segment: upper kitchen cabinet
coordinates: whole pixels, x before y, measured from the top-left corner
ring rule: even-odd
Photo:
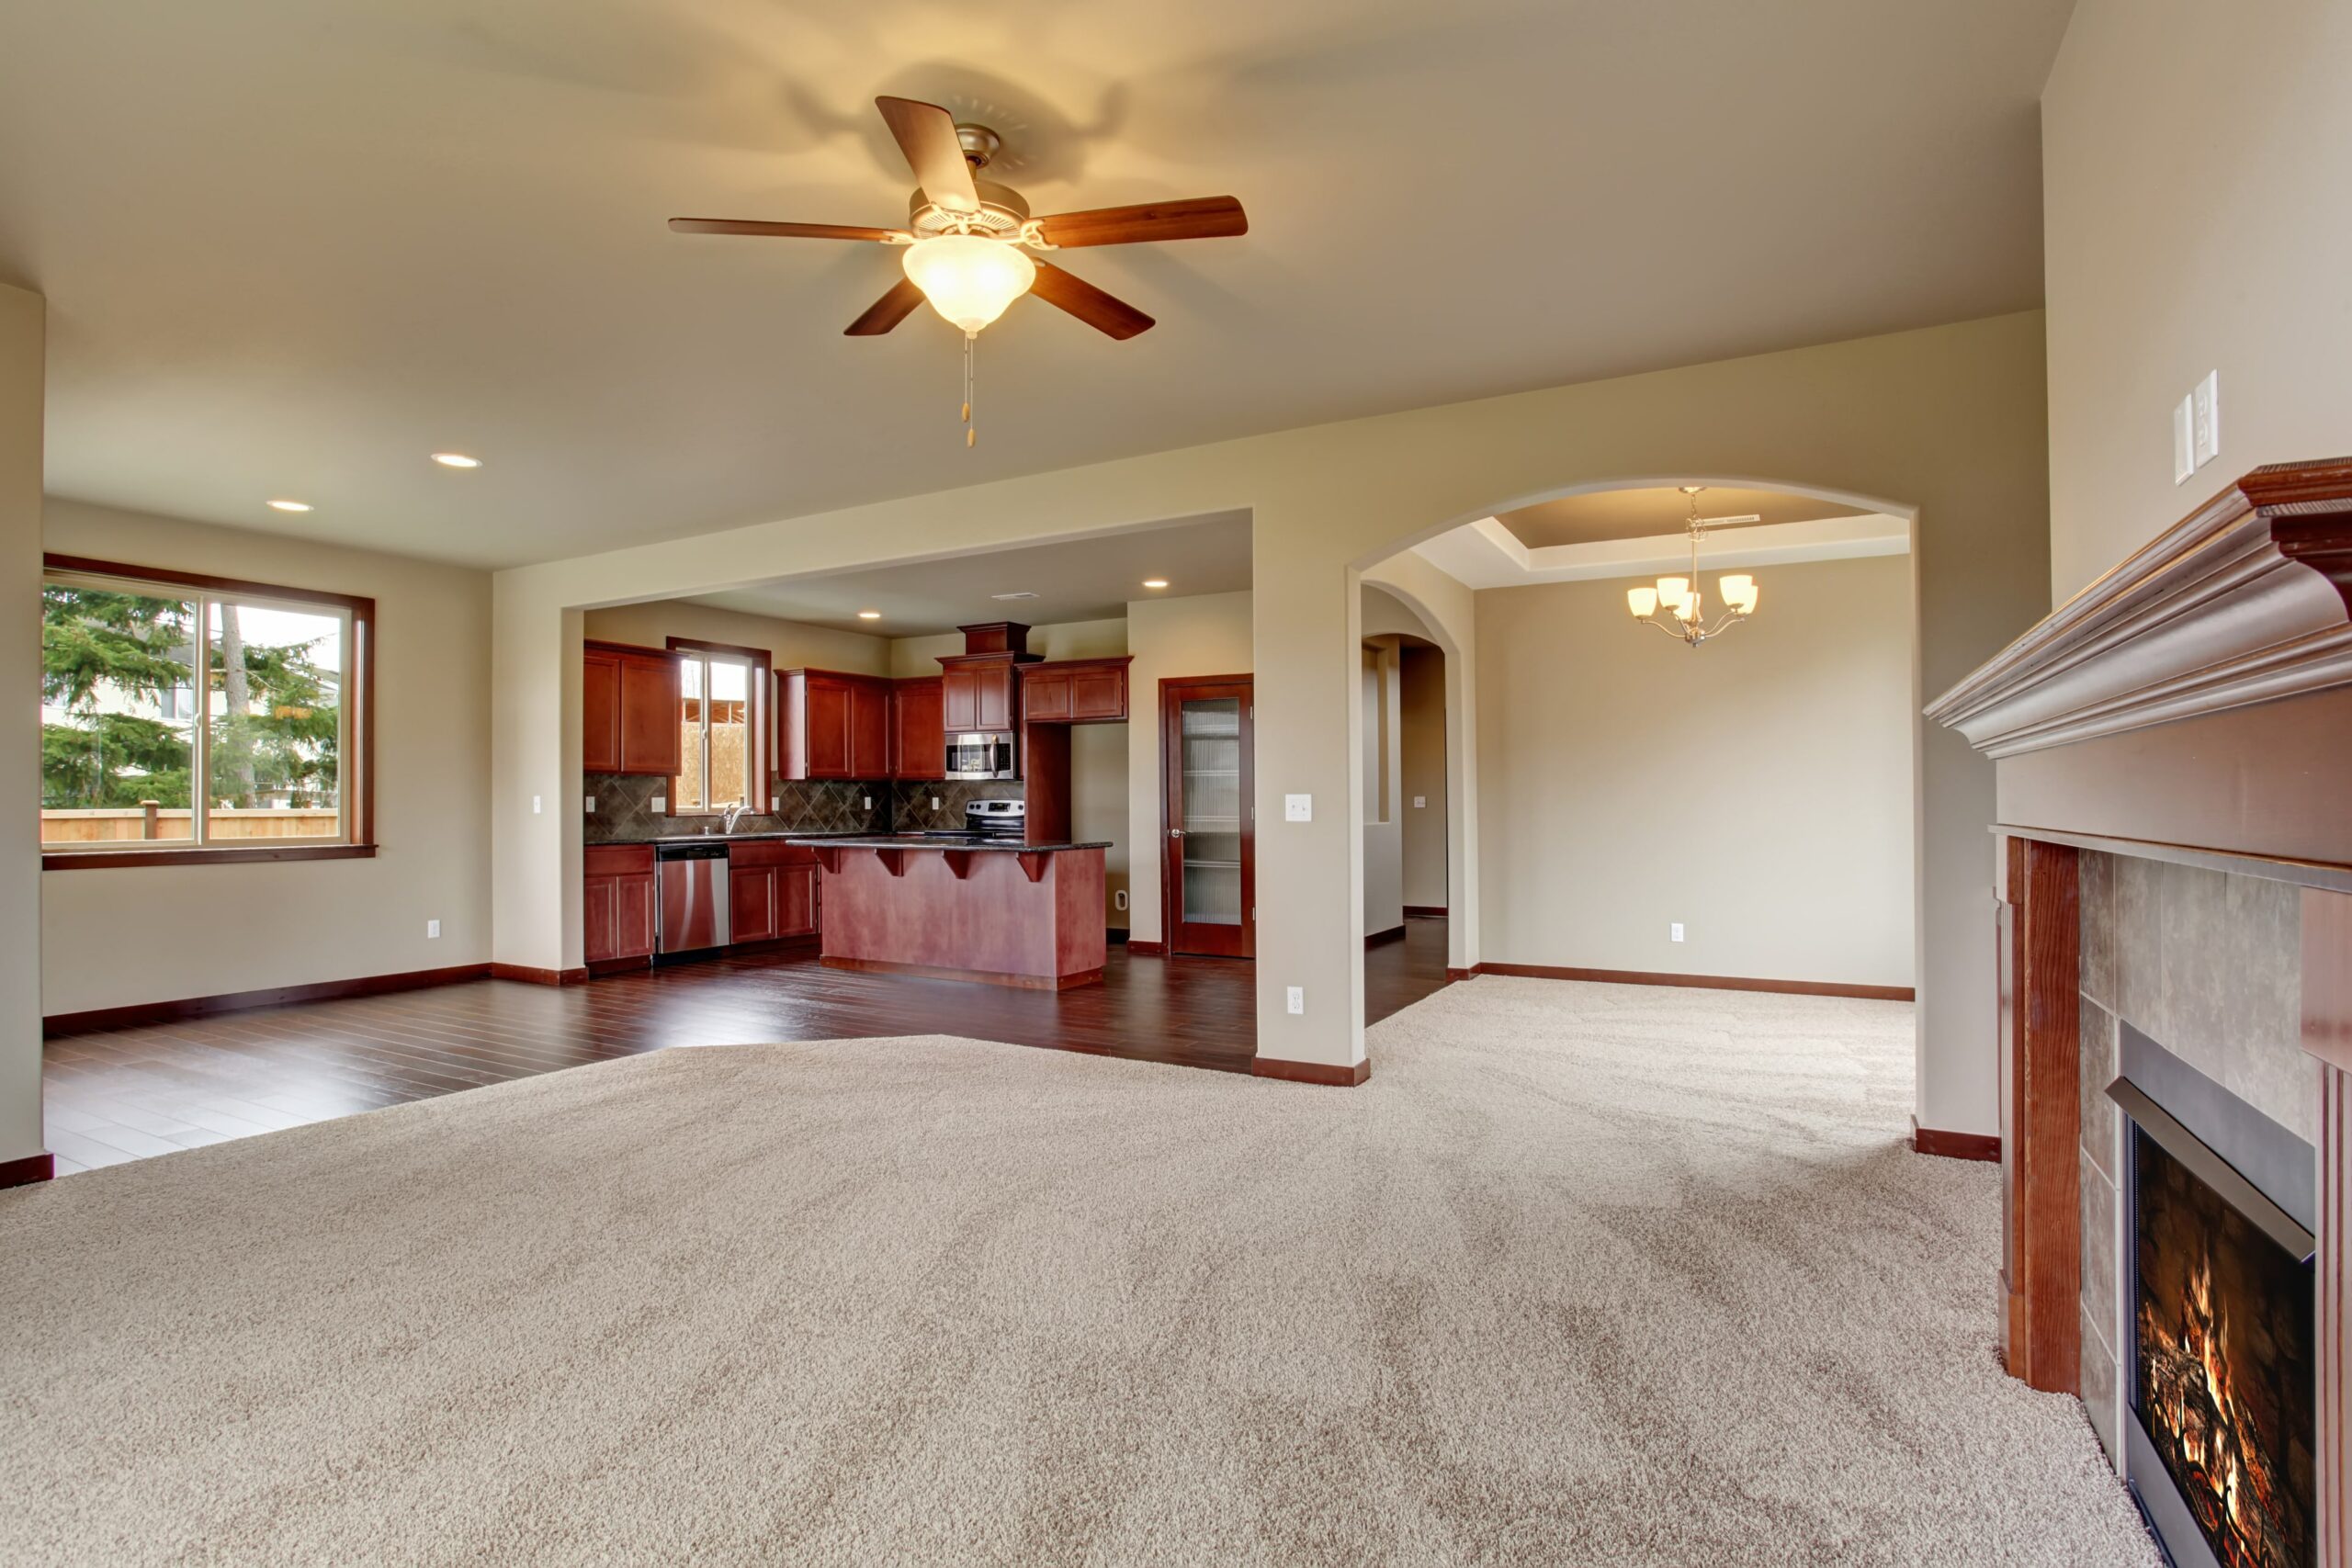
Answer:
[[[889,695],[891,722],[889,775],[894,780],[922,781],[937,780],[944,770],[944,681],[941,676],[901,680],[891,682]]]
[[[978,658],[942,659],[943,671],[942,716],[943,733],[1008,732],[1015,727],[1017,711],[1015,666],[1011,657],[985,656]]]
[[[814,670],[793,670],[777,673],[781,773],[787,780],[874,781],[891,777],[891,682],[876,677]]]
[[[1020,713],[1024,724],[1124,722],[1128,717],[1128,670],[1130,656],[1030,664],[1020,669]]]
[[[666,651],[627,645],[591,642],[584,645],[582,659],[583,770],[589,773],[674,775],[681,771],[680,680],[677,660]]]

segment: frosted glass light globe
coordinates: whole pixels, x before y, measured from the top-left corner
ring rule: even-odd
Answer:
[[[922,240],[908,248],[902,260],[905,272],[937,312],[969,334],[976,333],[997,319],[1012,302],[1031,288],[1037,269],[1029,256],[1013,243],[976,235],[949,233]]]

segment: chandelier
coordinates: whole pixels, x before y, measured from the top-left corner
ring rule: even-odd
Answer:
[[[1758,517],[1701,519],[1698,513],[1698,498],[1706,486],[1679,486],[1689,500],[1688,528],[1692,559],[1690,576],[1659,577],[1655,586],[1627,590],[1627,603],[1634,619],[1677,637],[1694,648],[1750,616],[1758,604],[1758,592],[1753,576],[1742,573],[1719,575],[1718,589],[1725,607],[1711,624],[1705,619],[1698,573],[1699,547],[1710,524],[1730,524],[1760,521]]]

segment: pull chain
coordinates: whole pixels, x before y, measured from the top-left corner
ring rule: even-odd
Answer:
[[[974,347],[978,333],[967,333],[965,339],[963,358],[964,388],[962,420],[966,427],[967,450],[976,445],[976,429],[973,424],[974,379]]]

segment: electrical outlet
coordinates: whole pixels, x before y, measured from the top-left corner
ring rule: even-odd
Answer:
[[[1681,942],[1685,941],[1685,931],[1684,925],[1679,922],[1671,922],[1669,928],[1669,940],[1674,942]]]
[[[666,796],[657,795],[650,798],[650,810],[656,815],[665,814],[668,809],[668,804]]]
[[[441,934],[441,922],[436,919],[426,921],[426,935],[428,939],[438,939]]]
[[[588,815],[595,815],[597,805],[596,797],[592,795],[584,797],[584,812]]]
[[[1303,1015],[1305,1010],[1303,987],[1289,987],[1286,993],[1286,1006],[1288,1013],[1295,1015]]]
[[[1285,795],[1285,820],[1293,822],[1306,822],[1312,819],[1312,795],[1295,794]]]
[[[941,797],[934,795],[931,797],[931,810],[937,813],[942,807]]]
[[[869,811],[873,809],[874,803],[872,795],[866,795],[863,797],[863,808]]]
[[[532,797],[532,812],[536,815],[543,813],[543,803],[542,796],[535,794]]]
[[[2191,395],[2193,427],[2193,452],[2195,464],[2200,468],[2219,454],[2218,371],[2210,371],[2194,388]]]

